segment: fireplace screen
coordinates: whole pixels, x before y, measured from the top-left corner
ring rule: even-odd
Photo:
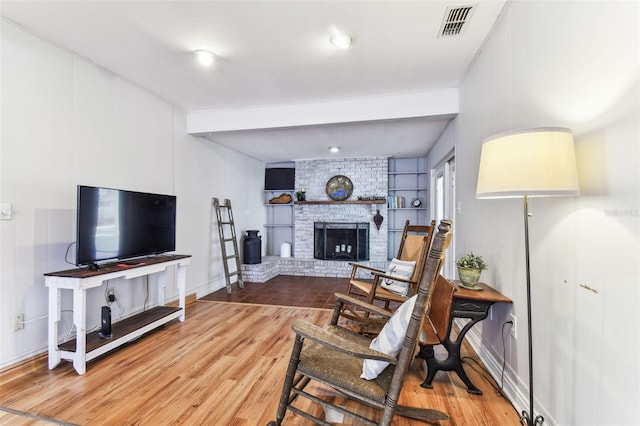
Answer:
[[[330,260],[359,261],[369,260],[369,223],[336,223],[314,222],[314,255],[315,259]]]

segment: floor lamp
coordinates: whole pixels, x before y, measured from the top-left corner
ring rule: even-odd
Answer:
[[[534,128],[495,135],[490,137],[483,142],[480,161],[476,198],[522,198],[524,207],[525,259],[527,307],[529,378],[529,412],[523,410],[520,419],[521,424],[530,426],[542,424],[545,419],[540,415],[534,417],[533,358],[530,261],[529,242],[529,197],[579,195],[579,189],[572,132],[568,129],[560,128]]]

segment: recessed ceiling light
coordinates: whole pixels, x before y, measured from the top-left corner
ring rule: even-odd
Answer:
[[[212,52],[205,50],[195,50],[194,54],[199,63],[204,66],[209,66],[213,63],[214,59],[214,55]]]
[[[344,49],[348,49],[352,44],[354,40],[354,36],[351,34],[336,30],[334,30],[330,38],[330,42],[335,46]]]
[[[340,147],[334,146],[329,148],[330,152],[336,154],[334,153],[338,153],[340,151]]]

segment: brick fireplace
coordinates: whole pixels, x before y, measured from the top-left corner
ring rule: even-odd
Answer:
[[[302,259],[314,259],[314,222],[370,223],[369,242],[369,260],[374,261],[387,261],[387,222],[384,220],[379,230],[374,226],[373,217],[379,209],[383,217],[387,217],[387,204],[351,204],[347,202],[363,197],[386,196],[388,185],[388,159],[384,157],[363,158],[324,160],[304,160],[296,161],[295,189],[305,188],[307,201],[331,200],[326,193],[326,183],[332,176],[341,175],[349,177],[353,184],[353,195],[344,203],[315,205],[311,204],[296,205],[294,210],[295,222],[295,257]]]
[[[352,271],[349,262],[338,260],[320,260],[314,258],[314,223],[319,222],[342,223],[369,223],[369,260],[360,262],[384,270],[387,264],[387,237],[388,233],[387,204],[350,204],[349,201],[358,200],[358,197],[386,197],[388,192],[388,157],[369,157],[316,160],[299,160],[295,162],[295,190],[306,189],[306,201],[329,201],[326,191],[326,183],[332,176],[341,175],[349,177],[353,184],[353,193],[348,201],[329,204],[295,204],[294,209],[294,220],[295,232],[293,257],[266,256],[259,265],[242,265],[244,280],[254,282],[265,282],[279,274],[286,275],[336,277],[348,277]],[[374,225],[373,218],[378,210],[385,219],[379,229]],[[358,278],[370,278],[369,274]]]

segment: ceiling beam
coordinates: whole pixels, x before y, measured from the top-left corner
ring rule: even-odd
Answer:
[[[264,129],[358,122],[408,118],[450,116],[459,113],[458,88],[449,88],[421,92],[365,97],[310,103],[272,105],[227,109],[215,109],[190,112],[187,116],[187,131],[191,134],[202,134],[231,131]]]

